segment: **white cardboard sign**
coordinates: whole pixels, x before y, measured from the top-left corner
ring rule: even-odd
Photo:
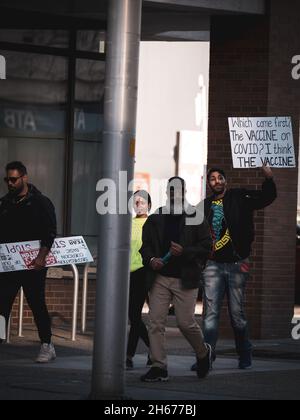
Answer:
[[[48,267],[61,266],[73,264],[81,264],[93,261],[93,258],[82,236],[76,236],[78,237],[57,238],[54,242],[53,246],[47,258],[46,266]],[[31,263],[38,255],[40,247],[40,241],[30,241],[26,242],[4,244],[0,244],[0,272],[7,272],[28,270]]]
[[[4,58],[1,54],[0,57],[0,79],[4,80],[5,78],[6,80],[6,63],[5,56]]]
[[[264,165],[272,167],[285,168],[292,168],[296,167],[296,163],[293,138],[292,123],[291,117],[267,117],[263,118],[235,117],[228,118],[234,168],[256,168]]]
[[[1,315],[0,316],[0,339],[2,340],[6,340],[6,322],[5,318]]]

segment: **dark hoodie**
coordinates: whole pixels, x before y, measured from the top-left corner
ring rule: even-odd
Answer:
[[[25,199],[17,204],[17,199],[9,194],[0,199],[0,244],[6,243],[19,242],[34,240],[41,240],[41,246],[51,249],[56,235],[56,217],[53,203],[32,185],[28,184],[29,190]]]

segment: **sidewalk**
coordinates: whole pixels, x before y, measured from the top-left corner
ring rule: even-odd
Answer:
[[[216,400],[263,399],[300,400],[300,341],[291,340],[254,342],[254,368],[250,371],[238,371],[237,362],[232,342],[228,341],[221,341],[218,352],[219,356],[212,372],[206,380],[200,382],[194,373],[189,370],[194,361],[193,352],[176,328],[168,328],[167,337],[169,352],[169,369],[170,381],[166,383],[160,383],[148,384],[140,382],[140,377],[146,370],[146,351],[141,345],[138,355],[134,358],[135,369],[126,373],[126,396],[134,400]],[[32,363],[37,354],[38,346],[36,335],[33,331],[25,331],[25,338],[21,339],[13,337],[12,344],[0,346],[0,400],[80,400],[87,399],[90,389],[92,358],[92,335],[78,336],[77,343],[72,343],[69,339],[70,332],[56,328],[54,340],[58,355],[57,361],[49,365],[41,366]]]

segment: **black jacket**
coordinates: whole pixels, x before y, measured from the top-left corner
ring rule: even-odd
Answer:
[[[266,179],[262,186],[262,190],[257,191],[253,191],[245,189],[232,189],[227,191],[223,200],[224,210],[224,214],[230,234],[237,259],[245,259],[249,257],[251,253],[251,246],[255,236],[254,223],[254,211],[263,209],[273,203],[277,197],[277,190],[273,179]],[[215,196],[211,196],[205,200],[205,215],[211,226],[212,222],[213,214],[211,210],[212,202]]]
[[[212,248],[212,242],[209,225],[206,221],[198,225],[188,225],[185,223],[186,215],[181,219],[180,234],[180,244],[183,248],[183,254],[181,257],[181,279],[183,288],[189,289],[198,288],[200,284],[201,274]],[[150,289],[156,276],[159,272],[153,271],[150,266],[150,262],[153,257],[159,258],[163,258],[163,241],[165,222],[165,215],[163,214],[163,207],[155,214],[151,215],[146,222],[143,229],[143,245],[140,251],[143,258],[143,263],[148,271],[147,281]]]
[[[34,240],[41,240],[41,246],[51,249],[56,235],[56,218],[54,206],[50,200],[39,192],[33,185],[29,185],[29,191],[25,199],[18,204],[9,194],[0,199],[0,243],[5,243],[20,242]]]

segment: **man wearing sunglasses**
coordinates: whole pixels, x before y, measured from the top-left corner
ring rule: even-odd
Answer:
[[[55,350],[51,340],[52,335],[50,318],[45,301],[46,267],[46,258],[53,244],[56,234],[56,217],[54,207],[50,200],[39,192],[28,180],[27,169],[21,162],[12,162],[6,165],[6,176],[4,180],[7,185],[8,193],[0,201],[0,243],[10,243],[37,240],[41,240],[41,246],[38,256],[31,264],[31,270],[4,273],[0,273],[0,315],[8,322],[12,307],[18,291],[22,287],[29,305],[33,313],[38,330],[42,346],[36,363],[48,363],[56,358]]]

